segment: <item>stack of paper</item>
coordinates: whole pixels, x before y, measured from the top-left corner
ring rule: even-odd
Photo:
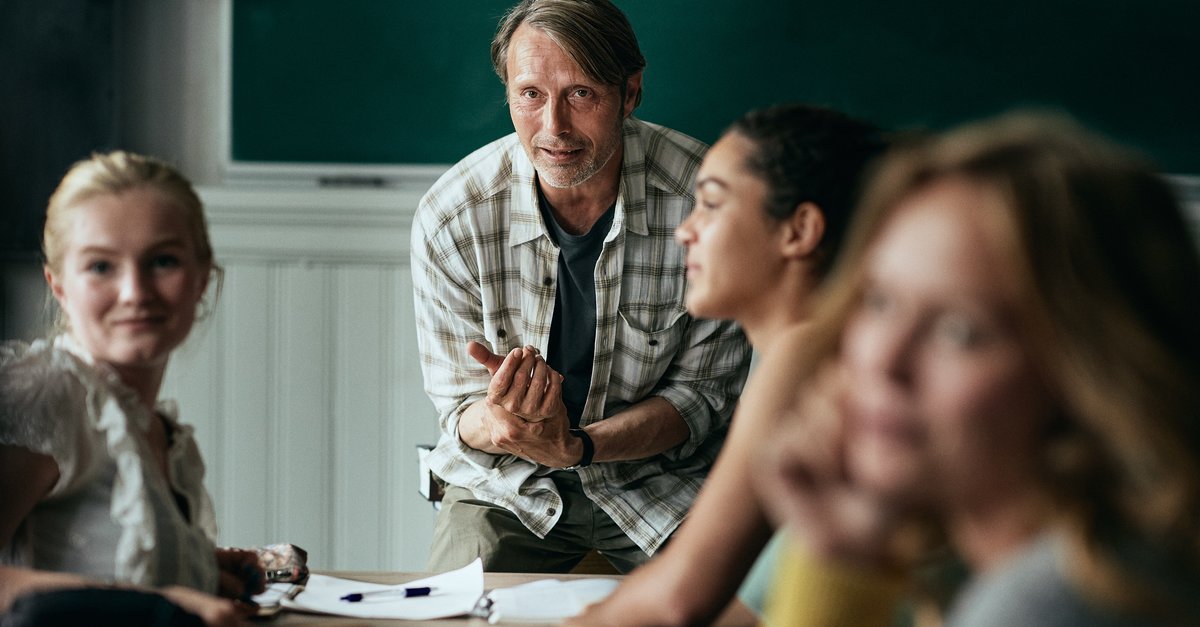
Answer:
[[[598,578],[567,580],[545,579],[507,588],[496,589],[484,595],[482,562],[478,559],[461,569],[395,586],[376,584],[315,574],[310,575],[303,591],[292,598],[285,597],[280,601],[283,607],[296,610],[360,618],[381,619],[429,620],[467,615],[487,616],[489,623],[556,623],[582,612],[587,606],[608,596],[618,585],[618,580]],[[400,594],[368,594],[381,591],[427,587],[434,589],[426,596],[404,596]],[[352,602],[342,599],[348,595],[364,595],[360,601]]]
[[[488,620],[490,624],[505,623],[558,623],[565,619],[579,614],[589,605],[604,599],[616,588],[619,582],[614,579],[593,578],[565,581],[550,579],[536,581],[512,587],[493,590],[487,595],[490,602]]]
[[[293,598],[282,600],[283,607],[305,611],[361,618],[423,620],[461,616],[469,613],[483,594],[483,573],[481,561],[477,560],[461,569],[394,586],[375,584],[314,574],[310,575],[304,590]],[[368,597],[353,603],[341,600],[344,595],[418,586],[429,586],[437,591],[427,596],[411,597],[385,595]]]

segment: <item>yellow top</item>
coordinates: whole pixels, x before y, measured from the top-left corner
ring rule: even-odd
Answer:
[[[906,579],[898,573],[887,573],[832,562],[817,557],[791,540],[786,548],[779,567],[773,588],[767,599],[766,624],[772,627],[845,626],[864,627],[888,625],[892,624],[895,609],[906,588]]]

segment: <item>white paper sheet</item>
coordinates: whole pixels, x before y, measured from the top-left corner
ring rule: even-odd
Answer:
[[[284,607],[298,610],[360,618],[423,620],[461,616],[471,611],[483,593],[483,572],[481,560],[476,560],[464,568],[395,586],[382,585],[315,574],[310,575],[304,591],[292,599],[284,599],[282,603]],[[379,596],[352,603],[340,600],[343,595],[379,590],[418,586],[429,586],[437,589],[432,595],[420,597]]]
[[[520,623],[524,624],[545,623],[556,624],[570,617],[578,615],[589,605],[603,600],[620,584],[616,579],[589,578],[565,581],[553,579],[545,579],[507,588],[494,589],[487,595],[491,601],[488,623]]]

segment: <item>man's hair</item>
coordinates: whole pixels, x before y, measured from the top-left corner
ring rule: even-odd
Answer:
[[[866,171],[870,163],[885,150],[886,144],[881,132],[873,125],[828,108],[798,103],[782,105],[751,111],[733,123],[726,132],[735,133],[751,141],[756,148],[746,159],[746,167],[764,180],[770,190],[765,209],[770,216],[780,220],[790,218],[802,202],[811,202],[819,207],[824,217],[825,229],[820,246],[819,274],[824,275],[836,257],[849,224]]]
[[[631,25],[623,12],[608,0],[524,0],[510,10],[501,21],[491,46],[491,55],[494,68],[502,83],[508,84],[507,63],[509,46],[513,35],[521,24],[527,24],[546,34],[592,79],[604,84],[617,86],[624,90],[628,79],[644,68],[646,64]],[[640,89],[635,102],[635,107],[641,103],[642,95]]]

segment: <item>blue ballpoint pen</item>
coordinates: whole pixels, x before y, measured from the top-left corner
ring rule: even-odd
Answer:
[[[370,597],[385,596],[416,597],[428,596],[436,592],[436,588],[428,587],[406,587],[404,588],[391,588],[365,592],[348,594],[340,597],[340,600],[348,602],[358,602]]]

